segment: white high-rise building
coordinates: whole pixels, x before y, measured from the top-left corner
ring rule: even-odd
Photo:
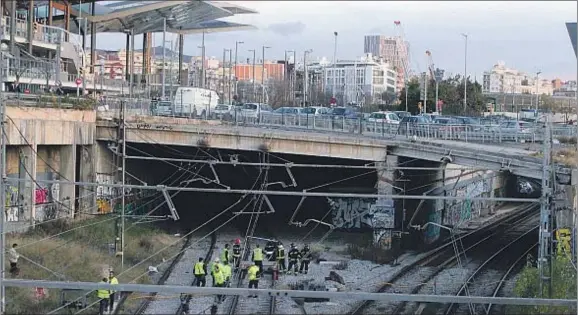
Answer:
[[[500,61],[494,65],[490,71],[484,71],[482,89],[483,93],[498,93],[521,94],[542,94],[551,95],[553,92],[553,88],[551,80],[541,78],[535,74],[530,74],[514,69],[506,67],[504,61]]]
[[[384,92],[388,92],[394,94],[397,92],[397,74],[391,64],[374,60],[370,54],[368,54],[358,60],[339,60],[335,65],[331,65],[324,68],[325,74],[325,83],[326,91],[331,93],[335,85],[336,96],[342,96],[343,100],[338,99],[338,103],[353,104],[363,104],[382,103],[381,97]]]
[[[364,37],[364,54],[370,54],[377,59],[381,59],[385,62],[389,63],[397,73],[397,85],[396,90],[400,92],[404,85],[406,74],[409,70],[409,42],[405,41],[402,37],[388,37],[381,35],[369,35]]]

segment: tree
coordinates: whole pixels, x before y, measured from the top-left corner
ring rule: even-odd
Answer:
[[[442,111],[443,114],[459,115],[477,115],[485,110],[485,102],[482,93],[482,89],[481,85],[468,79],[466,84],[467,94],[467,104],[466,111],[464,114],[463,105],[464,94],[463,85],[463,78],[459,75],[446,78],[440,81],[438,85],[438,97],[443,102]],[[419,112],[417,103],[425,101],[420,98],[420,84],[417,78],[413,78],[407,85],[408,91],[408,110],[415,115]],[[435,103],[435,92],[436,85],[434,80],[429,80],[427,92],[427,111],[432,112],[436,110]],[[401,92],[399,110],[405,110],[405,88]]]

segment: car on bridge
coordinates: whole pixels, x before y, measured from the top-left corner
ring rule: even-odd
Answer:
[[[244,120],[259,122],[263,115],[271,113],[274,110],[268,104],[260,103],[245,103],[242,107],[240,112],[241,116]]]
[[[427,118],[423,116],[405,116],[400,121],[397,133],[401,135],[410,135],[423,136],[427,136],[428,129],[429,123]]]

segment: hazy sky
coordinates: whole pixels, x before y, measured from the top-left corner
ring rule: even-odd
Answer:
[[[245,42],[239,49],[239,59],[244,60],[251,56],[247,49],[257,49],[257,59],[261,59],[261,45],[272,46],[267,50],[266,59],[284,59],[284,50],[297,50],[299,59],[303,59],[303,50],[313,49],[312,58],[325,56],[331,60],[333,55],[333,32],[338,31],[338,59],[352,58],[363,55],[363,36],[379,34],[395,36],[393,21],[398,20],[402,23],[406,38],[410,42],[411,66],[414,71],[425,71],[427,64],[425,51],[430,50],[436,66],[452,73],[464,73],[464,38],[459,34],[468,33],[468,74],[481,80],[482,72],[491,68],[497,61],[502,60],[508,66],[530,73],[542,71],[542,77],[549,78],[576,79],[577,63],[564,22],[577,21],[577,1],[507,1],[485,2],[466,1],[462,2],[409,1],[235,1],[235,3],[257,10],[259,14],[232,17],[224,20],[255,25],[259,30],[230,32],[206,35],[207,55],[222,58],[223,48],[233,48],[236,40]],[[110,34],[99,37],[98,48],[117,49],[124,47],[123,35]],[[185,41],[185,54],[200,55],[201,35],[188,35]],[[160,45],[160,34],[155,39],[155,45]]]

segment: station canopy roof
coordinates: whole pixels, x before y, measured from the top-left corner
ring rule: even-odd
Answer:
[[[566,23],[567,28],[570,39],[574,50],[576,55],[578,56],[577,47],[577,42],[578,40],[577,35],[578,31],[578,27],[576,22],[572,23]]]
[[[221,18],[230,17],[236,14],[248,14],[257,12],[231,3],[211,1],[121,1],[105,5],[95,4],[95,15],[91,13],[92,4],[73,5],[71,12],[74,16],[81,16],[87,19],[87,32],[90,32],[90,22],[96,22],[96,32],[125,32],[132,29],[135,34],[163,31],[163,19],[166,18],[167,32],[180,34],[205,33],[239,30],[255,29],[253,26],[217,20]],[[75,20],[70,26],[70,31],[78,34],[78,24]],[[63,28],[63,19],[55,19],[54,24]]]

